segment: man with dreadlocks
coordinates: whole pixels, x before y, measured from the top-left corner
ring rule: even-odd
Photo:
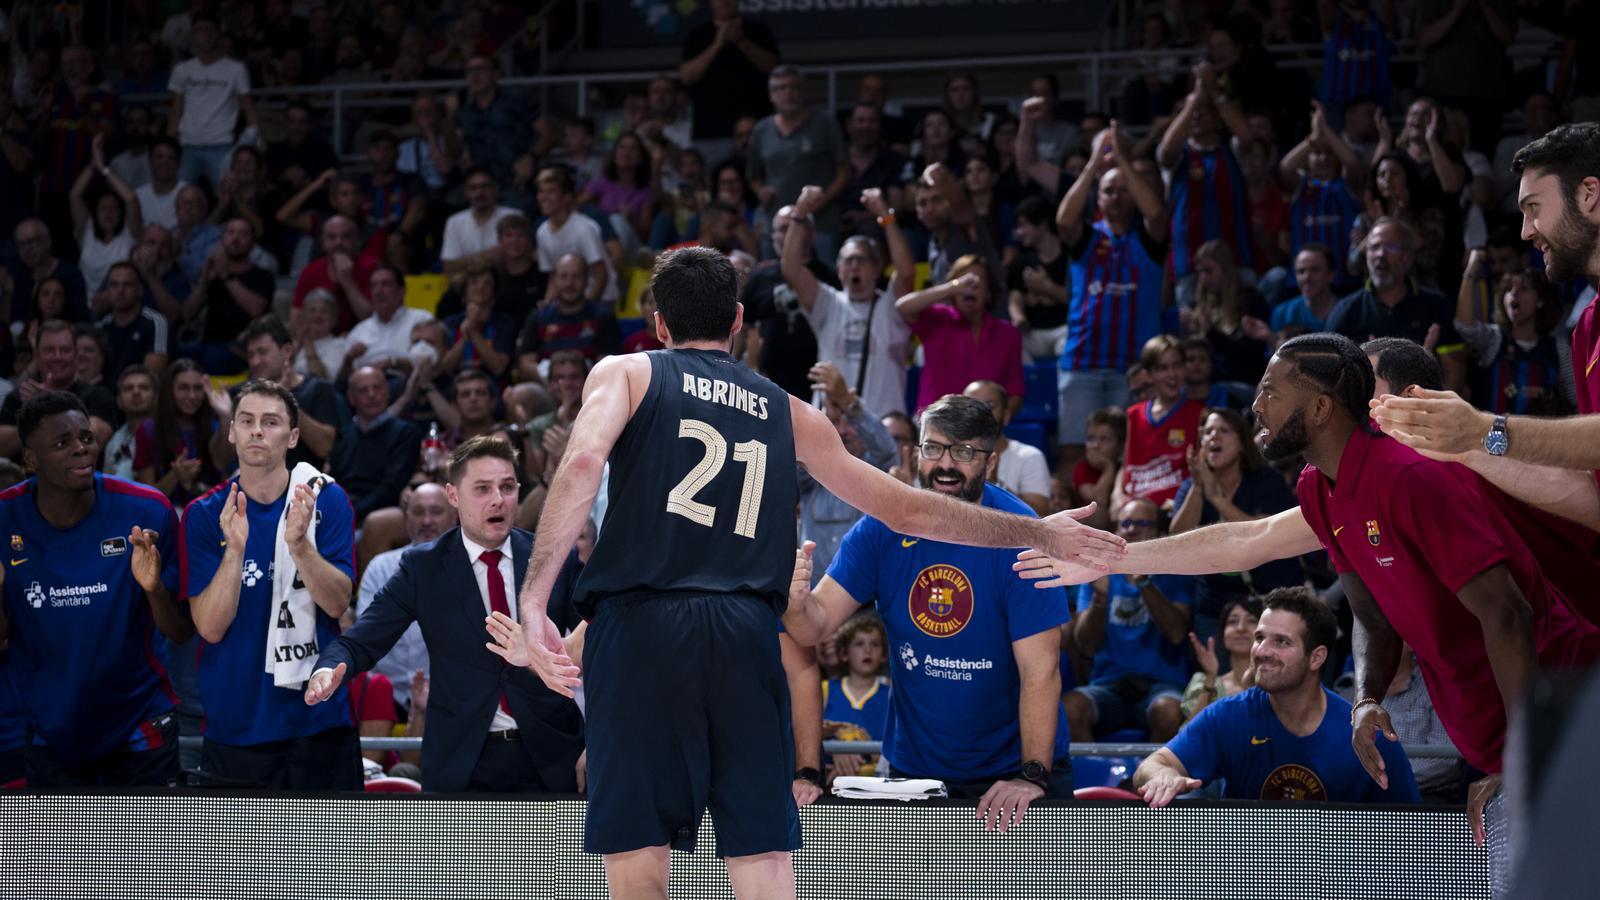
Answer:
[[[1577,614],[1561,591],[1548,580],[1506,511],[1505,499],[1462,466],[1431,460],[1374,430],[1366,413],[1376,377],[1366,355],[1355,343],[1339,335],[1318,332],[1283,343],[1267,367],[1253,408],[1259,428],[1256,439],[1267,459],[1276,461],[1302,454],[1308,464],[1298,482],[1299,507],[1262,520],[1220,524],[1133,546],[1115,570],[1129,574],[1203,574],[1250,569],[1269,561],[1323,549],[1330,553],[1355,614],[1353,641],[1358,696],[1353,715],[1355,749],[1364,766],[1381,787],[1388,781],[1374,733],[1396,738],[1382,703],[1405,643],[1412,648],[1440,719],[1468,763],[1491,775],[1472,786],[1468,814],[1481,841],[1483,805],[1497,792],[1507,711],[1515,709],[1535,668],[1572,669],[1600,659],[1600,629]],[[1027,577],[1043,578],[1040,587],[1079,582],[1098,575],[1027,551],[1016,568]]]

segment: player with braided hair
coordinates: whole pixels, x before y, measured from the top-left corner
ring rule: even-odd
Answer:
[[[1357,756],[1380,786],[1388,781],[1375,733],[1396,739],[1382,701],[1395,672],[1403,642],[1412,647],[1438,714],[1458,749],[1475,768],[1498,774],[1507,711],[1515,707],[1536,667],[1570,669],[1600,659],[1600,629],[1580,616],[1544,572],[1516,526],[1506,498],[1462,466],[1430,460],[1374,430],[1366,412],[1375,377],[1367,356],[1353,341],[1335,334],[1319,332],[1285,341],[1270,362],[1252,408],[1258,424],[1257,441],[1268,460],[1281,461],[1301,454],[1307,463],[1298,484],[1299,507],[1267,518],[1213,525],[1170,538],[1133,544],[1116,571],[1131,574],[1205,574],[1241,570],[1323,548],[1330,553],[1355,614],[1354,645],[1357,686],[1353,739]],[[1048,586],[1085,581],[1099,574],[1057,563],[1029,550],[1018,563],[1018,570]],[[1482,838],[1482,806],[1497,791],[1499,776],[1494,774],[1475,785],[1468,802],[1475,833]]]

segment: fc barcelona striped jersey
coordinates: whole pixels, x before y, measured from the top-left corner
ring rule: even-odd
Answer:
[[[1086,229],[1078,247],[1072,248],[1071,287],[1067,319],[1067,332],[1060,367],[1067,370],[1124,369],[1136,359],[1144,343],[1162,330],[1161,288],[1163,275],[1161,261],[1166,249],[1140,225],[1119,237],[1103,219]]]
[[[1309,243],[1321,243],[1332,251],[1339,267],[1343,266],[1347,256],[1351,228],[1360,210],[1358,202],[1342,177],[1325,181],[1303,176],[1291,208],[1291,260]]]
[[[1172,250],[1174,274],[1180,278],[1191,273],[1194,253],[1207,241],[1220,239],[1227,243],[1239,268],[1254,268],[1249,204],[1242,169],[1225,141],[1214,148],[1202,150],[1189,143],[1185,144],[1180,162],[1171,175]]]

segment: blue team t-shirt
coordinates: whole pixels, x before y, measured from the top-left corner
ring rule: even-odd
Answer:
[[[1152,618],[1137,588],[1124,575],[1108,575],[1108,608],[1104,640],[1094,657],[1090,677],[1090,684],[1113,683],[1128,677],[1150,678],[1159,683],[1181,686],[1188,680],[1188,645],[1167,642]],[[1174,605],[1190,608],[1194,579],[1189,576],[1153,576],[1154,583]],[[1073,608],[1074,614],[1092,603],[1092,584],[1079,585]]]
[[[978,780],[1016,771],[1023,763],[1019,711],[1021,683],[1011,643],[1059,626],[1070,620],[1064,590],[1039,590],[1012,571],[1016,550],[971,547],[899,535],[874,518],[864,516],[847,534],[827,574],[861,604],[874,603],[886,627],[894,685],[883,742],[885,756],[895,768],[915,775],[953,780]],[[982,505],[1018,515],[1034,515],[1022,501],[995,485],[985,485]],[[1069,744],[1066,716],[1060,709],[1053,759],[1066,755]]]
[[[1268,694],[1257,686],[1209,705],[1185,726],[1166,747],[1177,756],[1192,777],[1207,782],[1220,778],[1227,780],[1223,796],[1229,799],[1411,803],[1421,800],[1408,758],[1401,746],[1379,734],[1375,738],[1386,767],[1390,787],[1384,791],[1365,771],[1352,748],[1351,704],[1323,687],[1328,707],[1316,732],[1301,738],[1285,729],[1272,709]]]
[[[831,679],[823,683],[823,721],[848,724],[859,730],[848,737],[840,736],[839,740],[882,740],[886,729],[892,688],[887,679],[879,677],[865,695],[857,697],[850,694],[844,678]]]
[[[284,511],[287,492],[269,505],[247,500],[248,533],[237,612],[221,643],[201,642],[198,682],[206,713],[205,737],[228,746],[246,746],[307,736],[353,723],[344,685],[325,703],[307,707],[300,689],[276,687],[265,661],[278,523]],[[203,592],[218,571],[225,544],[218,519],[235,477],[189,504],[184,515],[183,565],[184,595],[191,598]],[[318,554],[353,581],[353,511],[347,495],[337,483],[329,483],[321,489],[316,504],[315,537]],[[339,635],[338,622],[316,607],[316,640],[319,651]]]
[[[9,671],[37,744],[48,744],[67,766],[91,761],[115,750],[147,748],[151,732],[141,726],[177,705],[166,675],[166,641],[157,633],[146,595],[131,572],[132,547],[127,538],[134,525],[156,532],[164,585],[176,595],[178,587],[178,520],[168,499],[148,487],[97,473],[94,477],[95,502],[88,516],[69,529],[58,529],[46,521],[37,509],[34,478],[0,493],[0,529],[9,539],[3,594],[5,611],[10,621]]]

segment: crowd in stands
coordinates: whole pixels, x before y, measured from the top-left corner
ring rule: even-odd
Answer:
[[[91,53],[83,6],[18,3],[5,18],[9,62],[0,104],[0,475],[20,481],[19,410],[48,391],[77,395],[101,446],[100,470],[154,487],[178,509],[226,483],[240,462],[227,436],[242,380],[272,380],[294,395],[301,438],[288,457],[332,474],[355,511],[353,622],[396,569],[401,549],[435,539],[455,522],[443,490],[451,451],[479,435],[503,435],[519,452],[516,525],[534,528],[597,359],[660,347],[643,274],[660,251],[693,244],[728,254],[739,273],[745,325],[733,355],[795,395],[824,406],[848,449],[877,468],[917,481],[920,411],[951,393],[983,400],[999,424],[989,477],[1042,515],[1094,501],[1094,524],[1136,541],[1290,508],[1298,465],[1272,467],[1256,452],[1248,409],[1274,347],[1308,331],[1415,342],[1438,360],[1440,384],[1495,412],[1563,415],[1575,405],[1568,331],[1593,289],[1544,278],[1541,257],[1521,240],[1509,154],[1567,119],[1600,115],[1594,12],[1585,4],[1412,0],[1155,4],[1139,21],[1135,49],[1163,53],[1098,109],[1064,98],[1055,73],[1039,73],[1022,97],[985,94],[976,75],[954,72],[931,103],[900,98],[882,74],[860,77],[853,102],[828,110],[804,70],[782,62],[781,36],[725,0],[686,38],[678,71],[646,77],[581,118],[500,81],[518,70],[526,15],[514,3],[195,1],[164,16],[144,4],[117,45]],[[1321,599],[1286,601],[1318,682],[1332,687],[1346,670],[1350,614],[1323,553],[1226,576],[1104,578],[1070,595],[1072,620],[1059,628],[1065,719],[1079,742],[1115,733],[1168,741],[1205,708],[1258,683],[1252,651],[1269,591],[1310,585]],[[881,623],[863,614],[819,645],[828,737],[882,739],[896,654]],[[423,734],[429,651],[416,627],[351,692],[361,734]],[[428,79],[451,82],[341,119],[302,99],[252,101],[253,88]],[[817,545],[817,581],[860,515],[802,472],[798,531]],[[200,733],[200,633],[165,650],[183,733]],[[1512,72],[1506,49],[1522,26],[1553,31],[1561,62]],[[1405,739],[1443,741],[1408,667],[1392,689],[1418,708]],[[1172,791],[1223,768],[1195,736]],[[1423,794],[1460,800],[1461,773],[1417,768]],[[1322,67],[1278,67],[1281,43],[1321,43]],[[834,756],[835,772],[877,771],[876,759]],[[372,752],[374,765],[414,767],[418,760]],[[1304,604],[1333,609],[1335,631]]]

